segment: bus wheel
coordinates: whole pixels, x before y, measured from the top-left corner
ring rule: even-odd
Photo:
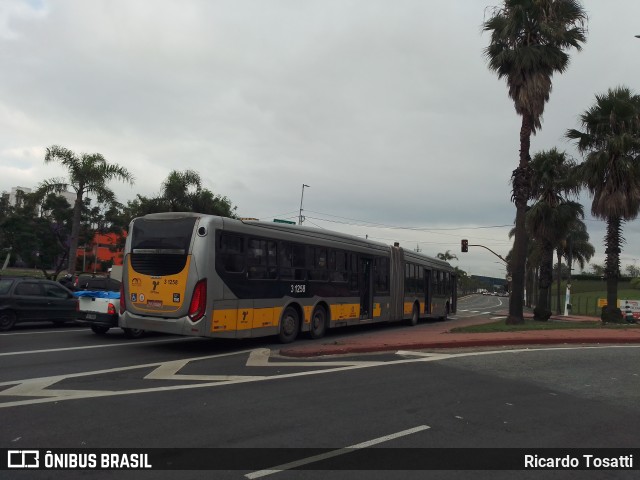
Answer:
[[[418,324],[419,316],[419,308],[418,306],[414,304],[411,318],[406,323],[410,326],[414,326]]]
[[[311,324],[310,328],[309,335],[312,339],[317,339],[321,338],[325,335],[327,328],[327,315],[325,309],[319,305],[314,311],[311,320]]]
[[[140,329],[124,328],[123,329],[124,333],[127,338],[131,338],[133,339],[142,337],[145,333],[145,331]]]
[[[294,341],[298,334],[300,326],[299,316],[296,310],[291,307],[287,307],[282,315],[278,337],[281,343],[290,343]]]

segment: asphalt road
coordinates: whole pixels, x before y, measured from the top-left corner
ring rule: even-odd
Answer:
[[[129,341],[117,330],[103,338],[78,327],[57,328],[30,326],[0,335],[0,447],[16,449],[47,448],[189,448],[239,448],[247,457],[247,470],[120,472],[61,471],[1,472],[1,478],[262,478],[424,478],[512,478],[515,472],[465,471],[415,471],[409,462],[402,471],[366,470],[390,448],[404,452],[411,448],[637,448],[640,428],[640,367],[637,347],[566,348],[440,352],[404,352],[304,360],[278,357],[271,339],[243,342],[216,341],[156,335]],[[265,474],[251,459],[264,448],[274,448],[309,462],[302,470]],[[336,449],[366,445],[364,458],[346,452],[339,460],[354,458],[347,470],[309,470],[333,466],[294,448]],[[518,471],[518,478],[635,478],[638,471],[560,472]],[[485,310],[478,313],[460,311],[457,315],[490,314]],[[274,454],[274,466],[281,464],[282,455]],[[358,335],[358,331],[348,330],[345,335]],[[477,297],[489,301],[500,297]]]

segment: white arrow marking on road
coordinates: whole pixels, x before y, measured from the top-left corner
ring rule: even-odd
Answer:
[[[250,379],[261,378],[256,376],[213,375],[198,375],[178,374],[177,372],[190,363],[191,359],[187,359],[164,363],[144,377],[144,379],[165,380],[182,380],[205,381],[232,381]]]
[[[350,453],[355,449],[362,449],[398,438],[429,429],[430,427],[426,425],[422,425],[417,427],[399,432],[374,439],[357,444],[337,450],[309,457],[285,464],[275,466],[271,468],[250,473],[244,476],[250,479],[253,479],[262,477],[288,470],[327,459]]]
[[[290,361],[274,362],[270,361],[271,350],[264,348],[266,349],[257,349],[252,351],[246,364],[247,367],[284,367],[288,366],[293,367],[307,367],[311,366],[330,367],[342,366],[363,365],[379,365],[386,362],[374,361],[318,361],[314,362],[312,361],[288,362]]]
[[[101,391],[79,390],[53,390],[46,388],[64,379],[64,377],[51,377],[43,379],[36,379],[38,380],[24,382],[5,390],[0,393],[6,396],[27,396],[50,397],[76,397],[79,395],[85,396],[88,394],[92,394],[102,393]]]

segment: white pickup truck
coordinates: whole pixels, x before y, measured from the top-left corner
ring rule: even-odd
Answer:
[[[82,275],[78,276],[75,287],[80,290],[73,293],[78,299],[78,310],[76,319],[77,323],[90,326],[93,332],[99,335],[104,335],[112,328],[118,328],[120,289],[120,280],[103,276]],[[143,330],[124,328],[125,336],[132,338],[138,338],[144,334]]]

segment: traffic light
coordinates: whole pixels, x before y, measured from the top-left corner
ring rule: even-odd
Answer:
[[[464,252],[468,252],[468,240],[466,239],[462,239],[461,242],[461,251]]]

